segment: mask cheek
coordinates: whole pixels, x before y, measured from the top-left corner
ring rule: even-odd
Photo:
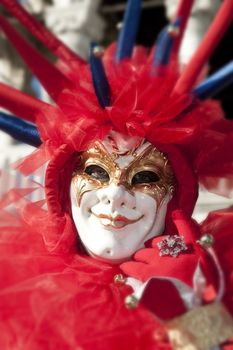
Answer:
[[[87,193],[95,192],[96,191],[103,186],[102,185],[99,180],[98,181],[89,177],[85,174],[81,174],[83,175],[77,175],[74,177],[73,178],[71,182],[71,191],[72,191],[71,195],[75,196],[77,204],[77,206],[81,206],[81,202],[83,198],[83,196]]]
[[[156,219],[154,224],[151,230],[150,236],[147,238],[149,239],[159,235],[163,234],[165,227],[165,221],[166,217],[167,209],[168,204],[172,197],[171,194],[167,194],[163,199],[159,205],[159,206],[157,210]]]
[[[169,186],[168,184],[159,182],[157,183],[151,183],[138,185],[135,189],[135,191],[140,192],[150,197],[156,201],[156,206],[159,208],[167,195],[171,195],[173,190],[173,186]]]
[[[70,190],[71,205],[73,221],[74,221],[77,231],[80,232],[86,231],[86,227],[88,226],[89,219],[91,216],[91,209],[98,201],[97,197],[96,196],[96,191],[92,191],[85,193],[82,197],[80,203],[79,200],[78,195],[75,187],[73,183],[71,183]]]
[[[96,195],[97,189],[93,188],[88,188],[88,190],[85,186],[85,191],[80,191],[80,188],[77,187],[77,183],[72,181],[71,183],[70,190],[70,195],[72,206],[75,206],[81,208],[83,212],[88,211],[89,211],[90,208],[98,202],[97,196]],[[83,180],[83,184],[85,185],[85,183]]]
[[[140,230],[142,235],[144,232],[144,236],[143,238],[149,234],[156,220],[157,214],[157,203],[155,199],[148,195],[140,192],[136,192],[135,194],[137,199],[137,207],[140,208],[143,218],[139,221],[138,225],[138,229]]]
[[[81,214],[83,218],[89,218],[92,214],[92,208],[99,202],[97,197],[96,190],[95,190],[84,194],[80,202],[80,207],[79,205],[80,212],[80,216]]]

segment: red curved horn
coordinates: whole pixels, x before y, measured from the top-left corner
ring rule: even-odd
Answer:
[[[39,22],[18,3],[14,0],[1,0],[1,2],[4,6],[14,17],[18,19],[21,24],[33,35],[51,51],[54,55],[61,59],[65,62],[69,64],[69,65],[76,62],[79,63],[83,61],[78,55],[69,48],[52,33],[45,27]]]
[[[213,22],[208,31],[197,50],[194,54],[186,68],[174,87],[174,93],[180,95],[189,92],[192,88],[205,63],[206,63],[225,33],[232,20],[233,16],[233,0],[224,0]]]
[[[175,20],[178,18],[180,18],[181,22],[179,30],[179,33],[174,43],[173,51],[175,54],[178,53],[183,36],[189,17],[192,7],[194,0],[181,0],[178,7],[174,20]]]
[[[0,83],[0,106],[21,118],[27,120],[31,122],[35,122],[35,115],[41,110],[48,106],[48,104],[30,96],[13,88],[2,83]]]
[[[12,44],[20,54],[31,70],[39,80],[51,97],[56,101],[61,91],[65,88],[73,87],[73,84],[51,63],[44,57],[32,46],[0,15],[0,27],[3,31]]]

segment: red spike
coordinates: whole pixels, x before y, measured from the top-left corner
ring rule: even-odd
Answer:
[[[180,95],[189,92],[192,88],[203,67],[208,60],[211,55],[222,38],[227,29],[231,22],[233,17],[233,0],[224,0],[213,22],[208,31],[197,50],[191,59],[189,63],[181,76],[177,82],[174,89],[174,93]]]
[[[192,7],[194,0],[181,0],[174,19],[180,18],[181,20],[181,24],[179,29],[179,33],[174,43],[173,51],[175,55],[176,54],[178,53],[183,36],[189,17]]]
[[[12,44],[17,50],[27,64],[31,70],[40,81],[46,90],[52,98],[56,101],[61,91],[65,88],[73,87],[72,83],[51,63],[44,57],[22,37],[1,15],[0,18],[0,27],[3,31]]]
[[[21,118],[35,123],[35,115],[41,110],[48,106],[48,104],[23,93],[17,90],[2,83],[0,83],[0,106],[5,109],[6,109],[17,116]]]
[[[39,22],[18,3],[14,0],[1,0],[1,2],[10,13],[19,20],[20,23],[33,35],[39,40],[56,56],[61,59],[69,65],[76,62],[77,63],[84,62],[80,57],[57,38]]]

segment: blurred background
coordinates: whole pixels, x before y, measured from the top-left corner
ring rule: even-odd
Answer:
[[[124,0],[23,0],[18,1],[23,5],[62,40],[82,57],[88,59],[90,42],[95,41],[105,46],[116,40],[123,16],[126,4]],[[14,87],[36,96],[41,99],[48,100],[48,96],[42,88],[36,78],[32,76],[20,58],[0,32],[0,80]],[[153,45],[160,31],[175,14],[179,0],[144,0],[140,26],[136,43],[149,47]],[[180,62],[184,66],[189,60],[209,26],[221,4],[221,0],[196,0],[192,12],[182,44],[180,55]],[[33,147],[23,145],[18,143],[0,131],[0,168],[7,169],[11,163],[33,151]],[[233,58],[233,26],[231,26],[209,62],[209,72],[213,72]],[[231,200],[201,191],[197,206],[194,215],[200,221],[205,218],[208,211],[233,205],[233,200]],[[220,100],[227,118],[233,118],[233,86],[215,97]],[[9,14],[0,5],[0,10],[20,31],[24,31]],[[35,43],[42,50],[44,49],[36,41]],[[21,181],[19,175],[17,181]]]

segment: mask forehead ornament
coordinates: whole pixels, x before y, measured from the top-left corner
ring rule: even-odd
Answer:
[[[163,230],[167,204],[172,196],[174,185],[174,176],[169,162],[166,156],[148,142],[140,138],[132,138],[128,141],[120,133],[111,133],[103,142],[97,141],[91,144],[89,148],[79,156],[77,169],[73,173],[71,190],[73,217],[81,239],[86,247],[89,248],[86,239],[90,234],[82,223],[86,222],[87,226],[95,223],[96,236],[91,238],[96,241],[101,237],[105,238],[108,243],[112,240],[112,244],[108,244],[110,259],[115,260],[129,257],[148,239],[159,233]],[[126,247],[121,254],[119,249],[122,245]],[[105,258],[101,252],[95,255]],[[93,252],[93,248],[89,250]]]

